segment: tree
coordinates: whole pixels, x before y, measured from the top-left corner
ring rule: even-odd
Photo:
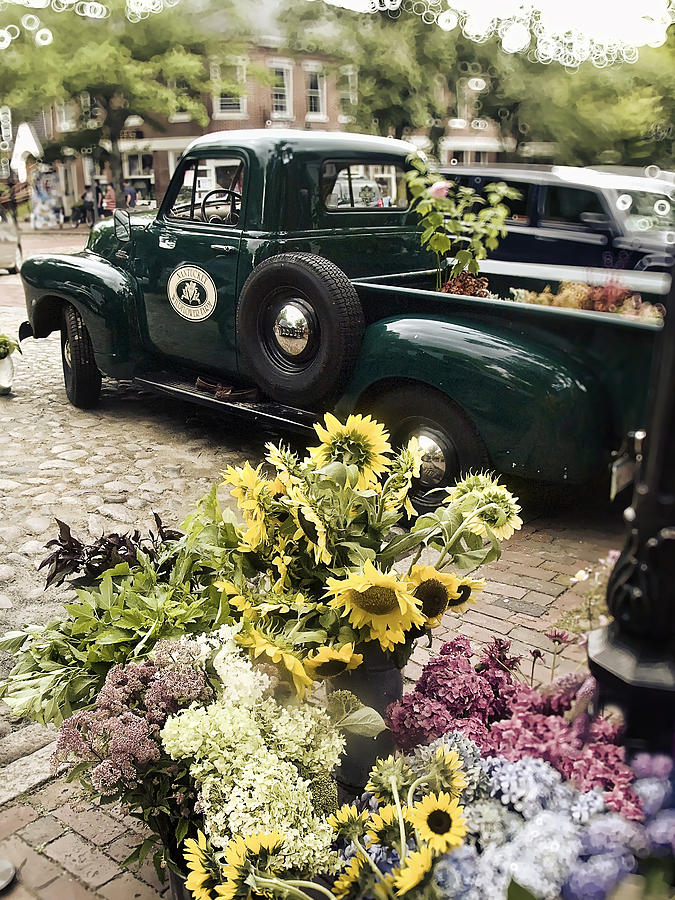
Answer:
[[[440,29],[430,26],[414,15],[403,15],[395,19],[383,12],[365,15],[317,3],[300,3],[295,0],[284,0],[279,16],[288,46],[292,51],[320,53],[334,57],[336,69],[349,64],[358,71],[358,103],[345,105],[345,111],[353,118],[355,130],[403,137],[407,132],[428,129],[436,118],[447,119],[447,73],[452,72],[454,61],[453,44]]]
[[[42,24],[51,28],[55,41],[46,47],[37,47],[29,34],[24,31],[0,57],[0,102],[13,108],[16,117],[32,118],[54,101],[73,101],[81,111],[78,130],[85,132],[85,142],[106,141],[118,206],[124,206],[120,141],[127,117],[136,115],[161,128],[162,118],[183,110],[203,126],[209,121],[202,96],[214,89],[236,94],[240,91],[231,60],[242,52],[246,30],[237,15],[234,0],[184,0],[177,6],[133,24],[125,18],[123,0],[111,0],[111,18],[100,20],[76,17],[73,13],[57,13],[49,8],[39,10]],[[220,80],[213,84],[208,60],[215,59],[221,64]],[[86,134],[87,123],[92,124],[92,109],[96,114],[97,127]],[[88,95],[90,107],[82,103],[82,95]]]

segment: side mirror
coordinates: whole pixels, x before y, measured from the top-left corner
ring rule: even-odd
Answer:
[[[115,209],[113,214],[114,230],[115,236],[120,242],[127,243],[131,241],[131,221],[129,212],[124,209]]]
[[[600,214],[588,212],[582,212],[580,215],[580,222],[594,231],[601,232],[606,232],[611,231],[611,222],[609,218],[606,214]]]

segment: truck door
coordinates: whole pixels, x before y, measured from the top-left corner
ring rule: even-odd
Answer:
[[[246,172],[244,160],[228,151],[228,156],[185,160],[175,175],[157,219],[147,230],[137,252],[136,269],[143,292],[149,341],[157,353],[198,369],[205,368],[228,374],[236,373],[235,334],[235,318],[237,295],[237,272],[245,204]]]

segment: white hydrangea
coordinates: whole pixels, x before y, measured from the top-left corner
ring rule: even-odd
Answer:
[[[231,625],[223,625],[217,630],[207,635],[200,635],[196,639],[202,651],[201,658],[202,664],[211,657],[211,663],[220,683],[218,687],[218,696],[226,696],[231,703],[242,703],[253,705],[262,698],[270,688],[271,682],[269,675],[254,668],[250,660],[234,639],[241,630],[241,622]]]
[[[297,765],[303,770],[316,772],[331,771],[338,763],[344,749],[345,741],[343,735],[333,726],[327,713],[323,708],[304,704],[281,706],[271,697],[259,703],[255,709],[255,715],[268,745],[282,759],[289,760]]]
[[[279,857],[284,869],[300,869],[309,876],[326,869],[334,869],[336,860],[330,849],[333,838],[332,830],[325,820],[315,815],[308,781],[300,777],[295,766],[264,750],[252,757],[248,758],[227,777],[209,775],[202,782],[200,798],[205,817],[205,827],[214,846],[224,849],[234,836],[250,834],[257,831],[277,831],[286,837]]]
[[[219,701],[205,707],[194,704],[190,707],[169,718],[161,732],[164,749],[174,759],[192,758],[197,762],[205,761],[208,768],[229,772],[233,759],[239,754],[254,754],[264,747],[264,741],[257,727],[251,707],[229,705]]]

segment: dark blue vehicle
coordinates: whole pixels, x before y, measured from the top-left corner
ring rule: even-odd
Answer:
[[[554,281],[581,281],[589,283],[607,279],[608,270],[617,270],[615,276],[625,287],[640,292],[644,298],[663,296],[667,289],[663,274],[669,272],[675,261],[675,186],[670,182],[656,178],[638,177],[573,167],[494,164],[443,168],[444,177],[480,192],[489,182],[504,181],[518,189],[522,196],[521,200],[509,201],[511,216],[507,221],[507,235],[480,269],[486,274],[499,274],[498,260],[524,263],[530,277]]]

